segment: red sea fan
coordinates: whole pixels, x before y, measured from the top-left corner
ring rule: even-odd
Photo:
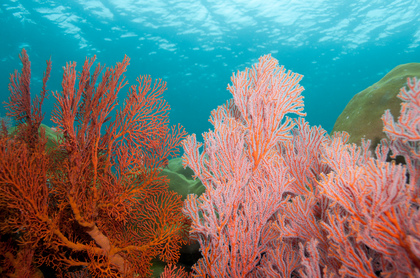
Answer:
[[[50,67],[49,62],[41,96],[32,102],[29,89],[30,65],[27,54],[23,49],[21,57],[24,73],[12,75],[10,88],[11,96],[8,104],[9,114],[22,123],[14,135],[3,134],[0,141],[0,205],[2,213],[0,220],[2,240],[8,238],[13,239],[15,246],[35,251],[32,259],[34,266],[47,265],[55,269],[59,276],[72,271],[87,270],[92,277],[146,277],[150,275],[151,260],[156,257],[171,263],[178,261],[180,245],[185,242],[187,223],[181,212],[182,203],[181,196],[167,190],[167,179],[158,175],[168,158],[178,153],[178,147],[187,132],[180,126],[168,127],[170,106],[161,98],[167,84],[157,79],[154,83],[149,76],[139,76],[137,86],[131,86],[127,98],[121,106],[118,102],[118,93],[125,87],[124,73],[129,63],[127,56],[113,68],[107,68],[99,79],[103,67],[98,64],[93,73],[89,72],[96,58],[86,60],[80,73],[76,72],[76,63],[70,63],[64,68],[62,91],[52,93],[56,100],[52,119],[61,134],[55,148],[46,149],[45,132],[37,133],[43,116],[41,107],[47,92],[45,87]],[[8,269],[8,275],[19,270]],[[2,256],[0,260],[6,262],[9,258]]]

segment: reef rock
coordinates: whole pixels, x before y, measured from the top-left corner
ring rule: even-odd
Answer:
[[[383,132],[383,123],[381,118],[385,110],[389,109],[396,120],[400,114],[400,105],[401,101],[397,96],[401,88],[407,84],[407,77],[420,77],[420,63],[410,63],[397,66],[393,69],[380,80],[357,94],[352,98],[336,121],[331,134],[337,131],[345,131],[350,134],[349,143],[355,143],[360,145],[362,138],[371,139],[371,150],[373,150],[382,138],[387,137]]]
[[[170,160],[166,168],[164,168],[161,174],[168,177],[170,181],[169,184],[169,189],[174,191],[181,195],[183,200],[190,194],[197,194],[199,197],[205,190],[205,188],[199,179],[194,180],[192,176],[194,175],[193,171],[189,168],[184,169],[182,165],[182,158],[178,157]]]

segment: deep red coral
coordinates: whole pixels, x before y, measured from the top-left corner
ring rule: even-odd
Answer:
[[[178,249],[184,241],[187,228],[186,221],[181,212],[181,196],[168,190],[166,178],[158,175],[168,158],[178,153],[178,145],[187,133],[181,126],[169,127],[169,106],[162,96],[167,84],[160,80],[152,81],[150,76],[139,76],[137,85],[130,86],[128,95],[123,104],[119,105],[118,94],[126,84],[124,73],[129,63],[127,56],[113,68],[107,68],[100,78],[103,67],[98,64],[92,74],[90,70],[95,61],[95,57],[85,61],[82,72],[76,73],[76,63],[68,63],[64,69],[62,91],[52,93],[56,100],[52,119],[61,134],[55,148],[46,149],[45,132],[37,133],[43,117],[41,110],[43,101],[47,94],[46,86],[52,62],[48,62],[41,95],[31,102],[30,88],[30,62],[24,49],[21,55],[23,72],[12,75],[10,88],[11,96],[7,105],[10,115],[21,124],[14,134],[1,136],[0,141],[0,203],[1,210],[0,229],[3,239],[7,237],[13,240],[19,248],[34,250],[33,266],[47,264],[63,275],[70,269],[86,269],[93,277],[132,277],[134,273],[141,277],[150,275],[151,258],[157,257],[171,263],[177,262],[179,254]]]

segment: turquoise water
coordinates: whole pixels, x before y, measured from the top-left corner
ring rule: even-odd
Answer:
[[[233,71],[241,70],[252,65],[261,55],[270,53],[286,68],[305,75],[301,83],[304,87],[306,119],[313,125],[322,125],[327,131],[331,130],[336,119],[353,95],[376,82],[397,65],[410,62],[420,62],[420,1],[368,0],[364,1],[350,0],[253,0],[154,0],[142,1],[120,0],[74,0],[70,1],[12,0],[2,0],[0,6],[0,97],[2,103],[8,99],[8,74],[21,67],[18,55],[23,47],[27,49],[32,65],[32,93],[38,93],[41,88],[42,73],[45,69],[45,61],[51,57],[53,70],[48,85],[49,90],[60,90],[62,68],[67,61],[76,61],[80,70],[85,58],[95,55],[100,63],[112,66],[127,54],[131,59],[126,78],[132,85],[139,74],[149,74],[154,78],[161,78],[168,82],[168,90],[165,96],[172,108],[170,121],[183,124],[189,133],[201,134],[212,126],[207,122],[211,111],[231,97],[226,89]],[[50,114],[54,102],[51,94],[44,107],[46,114],[45,124],[51,125]],[[5,110],[1,107],[0,116],[4,116]],[[122,100],[127,89],[121,94]]]

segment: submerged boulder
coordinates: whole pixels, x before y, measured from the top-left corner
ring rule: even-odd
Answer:
[[[169,189],[174,191],[181,195],[183,200],[186,200],[187,195],[192,194],[196,194],[199,196],[205,191],[205,187],[198,178],[194,180],[193,175],[194,175],[193,171],[189,168],[184,169],[182,165],[182,159],[183,158],[180,157],[169,160],[167,167],[162,170],[161,175],[167,176],[169,179]]]
[[[382,138],[386,138],[383,128],[383,123],[381,118],[385,110],[389,109],[396,120],[400,116],[401,101],[397,96],[401,88],[407,84],[407,77],[420,77],[420,63],[409,63],[397,66],[393,69],[380,80],[357,94],[352,98],[336,121],[331,134],[340,131],[345,131],[350,134],[349,143],[355,143],[360,145],[362,138],[371,140],[371,150],[373,150]]]
[[[41,128],[42,129],[45,131],[45,135],[48,140],[46,145],[47,149],[50,149],[57,145],[59,140],[60,136],[62,136],[62,133],[58,132],[56,128],[50,127],[44,124],[41,124],[38,131],[41,132]],[[14,133],[18,127],[17,126],[13,126],[7,129],[10,134]]]
[[[178,157],[173,159],[169,160],[168,164],[162,171],[160,175],[166,176],[169,180],[169,189],[174,191],[181,195],[183,200],[185,200],[189,194],[195,194],[199,196],[205,192],[205,187],[198,178],[194,179],[194,173],[188,166],[185,170],[182,164],[182,157]],[[201,256],[200,247],[197,241],[191,240],[188,244],[182,247],[180,251],[180,258],[177,265],[183,266],[187,271],[191,271],[191,267],[196,263]],[[165,264],[157,259],[153,261],[153,277],[159,277],[163,271]]]

